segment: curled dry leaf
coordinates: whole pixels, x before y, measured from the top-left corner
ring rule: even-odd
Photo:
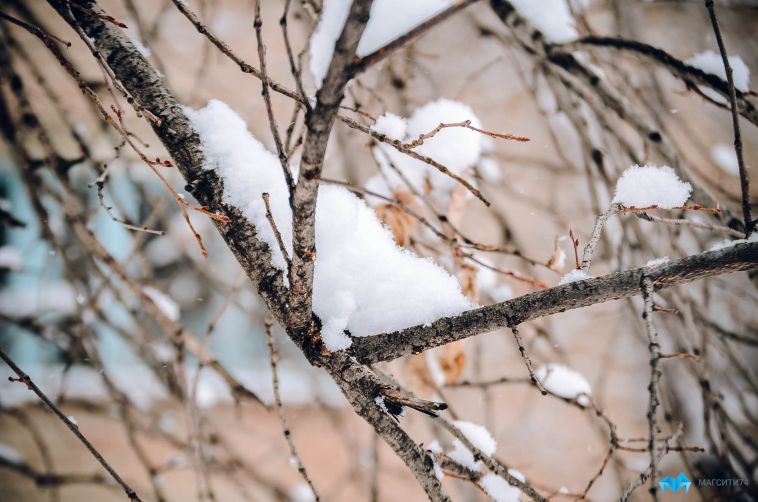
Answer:
[[[418,222],[412,215],[395,205],[387,203],[380,205],[376,208],[376,213],[379,218],[385,225],[391,229],[394,239],[398,246],[404,247],[409,244],[412,233]],[[396,200],[415,212],[419,210],[417,201],[412,193],[405,191],[394,193]]]
[[[564,239],[560,237],[556,237],[554,244],[554,249],[553,253],[551,257],[546,264],[547,267],[557,272],[562,272],[565,266],[566,254],[560,246],[560,241]]]
[[[403,379],[407,386],[417,395],[426,399],[434,399],[440,388],[460,380],[466,367],[467,361],[467,356],[465,352],[465,340],[459,340],[433,350],[406,358],[403,367]]]

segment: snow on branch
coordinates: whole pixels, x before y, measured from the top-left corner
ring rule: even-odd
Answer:
[[[318,254],[315,267],[313,309],[322,321],[322,338],[329,351],[345,349],[353,343],[344,330],[355,336],[368,336],[432,322],[441,317],[459,314],[472,306],[462,294],[457,280],[429,259],[423,259],[397,246],[390,231],[384,227],[367,205],[345,188],[336,186],[322,186],[319,191],[316,215],[316,245]],[[185,110],[200,136],[207,161],[206,169],[216,169],[224,183],[224,201],[238,208],[255,226],[258,233],[271,249],[275,266],[286,273],[287,263],[268,217],[262,193],[267,193],[272,218],[288,252],[292,250],[292,215],[288,201],[289,193],[277,157],[252,136],[240,116],[221,101],[213,100],[202,110]]]
[[[659,167],[652,165],[639,166],[635,165],[625,171],[617,182],[615,194],[612,202],[628,207],[649,207],[654,206],[664,209],[668,209],[683,206],[687,201],[692,191],[691,185],[679,179],[673,168],[666,166]]]
[[[357,48],[357,56],[362,57],[370,54],[454,4],[453,0],[415,0],[411,1],[395,0],[375,0],[371,9],[369,20]],[[317,87],[320,88],[330,64],[335,44],[347,19],[351,0],[324,0],[320,21],[310,41],[310,69]]]

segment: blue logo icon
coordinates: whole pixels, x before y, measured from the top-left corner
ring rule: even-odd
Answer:
[[[691,482],[687,476],[681,471],[678,476],[675,478],[668,476],[665,477],[659,481],[660,490],[665,493],[669,489],[673,492],[679,492],[682,488],[687,494],[691,486]]]

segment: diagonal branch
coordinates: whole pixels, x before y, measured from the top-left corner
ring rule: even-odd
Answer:
[[[447,343],[494,330],[506,326],[514,326],[529,320],[569,310],[588,306],[611,300],[626,298],[639,294],[639,286],[643,275],[650,277],[656,290],[724,273],[754,269],[758,266],[758,243],[744,243],[721,250],[706,252],[662,265],[651,267],[644,267],[610,274],[602,277],[580,281],[528,294],[505,302],[468,311],[458,316],[443,318],[428,325],[416,326],[397,332],[367,337],[355,337],[349,353],[362,363],[372,363],[390,360],[406,355],[419,353]]]
[[[229,217],[230,222],[214,220],[215,226],[247,274],[256,286],[261,296],[278,319],[283,319],[284,304],[287,294],[282,273],[272,266],[271,251],[266,243],[260,240],[253,225],[235,208],[222,202],[223,183],[214,170],[205,169],[206,161],[199,138],[175,97],[164,86],[160,77],[145,58],[132,44],[121,29],[90,12],[100,12],[96,3],[88,4],[88,10],[73,9],[76,23],[90,37],[103,58],[123,85],[140,104],[160,119],[160,123],[150,122],[153,129],[175,161],[196,199],[211,211]],[[65,17],[65,3],[59,0],[49,0],[50,5]]]

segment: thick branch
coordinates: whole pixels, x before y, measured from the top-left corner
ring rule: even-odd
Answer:
[[[316,256],[315,239],[315,214],[319,180],[328,141],[347,84],[354,74],[354,62],[358,44],[368,21],[372,0],[354,0],[345,25],[335,45],[333,57],[322,85],[317,94],[317,101],[314,110],[306,116],[307,133],[304,145],[299,178],[292,197],[293,219],[293,249],[291,277],[290,316],[288,326],[300,330],[308,327],[312,317],[312,296],[313,274]]]
[[[76,22],[92,40],[103,58],[126,89],[142,106],[160,119],[160,125],[152,123],[153,129],[175,161],[187,183],[187,188],[203,206],[207,206],[210,211],[228,216],[232,222],[227,223],[214,220],[217,229],[273,313],[281,320],[284,310],[284,301],[287,295],[281,272],[272,266],[271,251],[267,244],[258,239],[254,226],[237,209],[222,203],[223,183],[214,170],[205,170],[206,163],[199,137],[184,113],[182,107],[163,84],[161,79],[149,63],[117,26],[84,10],[72,9]],[[50,4],[62,14],[66,8],[62,2],[50,0]],[[82,1],[90,11],[99,12],[97,4]]]
[[[656,290],[720,274],[751,269],[758,267],[758,243],[745,243],[717,251],[707,252],[655,267],[644,267],[610,274],[602,277],[580,281],[525,295],[505,302],[468,311],[460,315],[441,319],[427,326],[416,326],[397,332],[367,337],[354,338],[349,352],[361,362],[372,363],[389,360],[413,353],[419,353],[444,344],[497,329],[506,326],[515,326],[526,321],[564,311],[588,306],[611,300],[626,298],[639,294],[642,275],[650,277]]]

